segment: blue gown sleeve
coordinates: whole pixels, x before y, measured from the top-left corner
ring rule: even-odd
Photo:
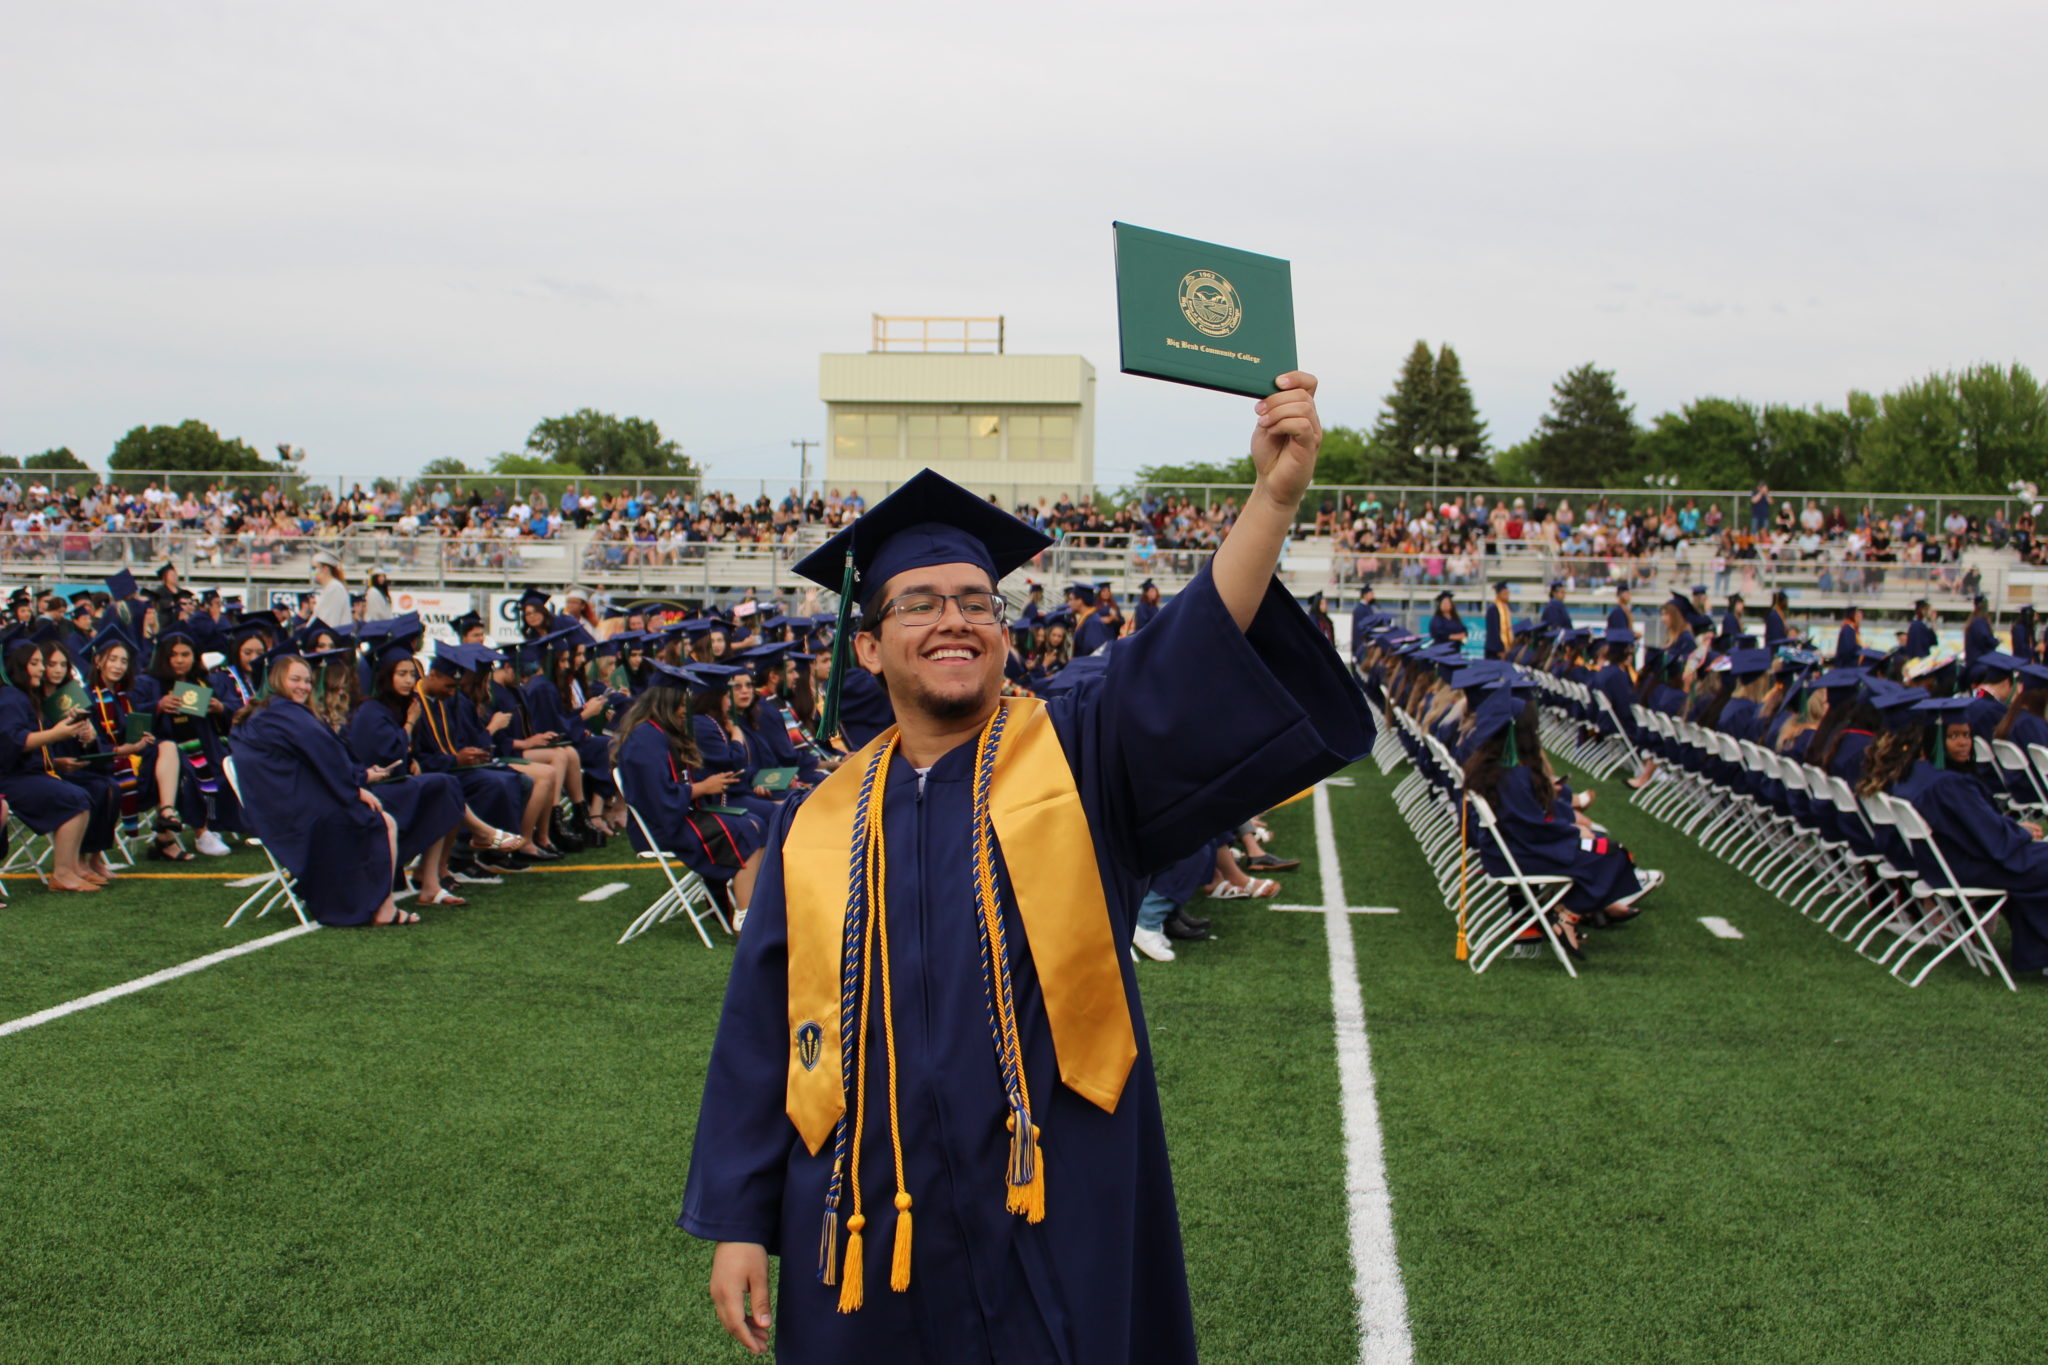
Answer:
[[[1216,591],[1207,565],[1147,629],[1118,641],[1108,650],[1106,668],[1048,705],[1069,757],[1117,861],[1141,876],[1176,862],[1223,829],[1230,829],[1364,756],[1373,741],[1373,721],[1357,683],[1336,653],[1277,581],[1272,581],[1249,629],[1240,631]]]
[[[761,1082],[763,1077],[780,1077],[788,1066],[787,929],[780,850],[798,798],[778,807],[771,822],[743,933],[739,935],[717,1034],[711,1053],[684,1202],[678,1222],[689,1233],[708,1240],[758,1243],[778,1255],[785,1164],[788,1160],[793,1130],[785,1110],[785,1087]]]
[[[25,743],[37,726],[32,703],[18,690],[10,687],[0,691],[0,772],[14,772],[26,755]]]

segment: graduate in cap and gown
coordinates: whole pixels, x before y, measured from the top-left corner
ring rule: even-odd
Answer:
[[[1163,607],[1160,590],[1153,579],[1147,578],[1140,585],[1138,598],[1133,610],[1133,629],[1141,629],[1152,621]],[[1373,600],[1373,590],[1368,584],[1363,591],[1361,601],[1354,609],[1354,625],[1360,608],[1371,608]]]
[[[423,771],[451,773],[461,786],[466,806],[480,821],[500,832],[515,831],[531,843],[538,813],[530,807],[523,778],[507,768],[491,766],[495,746],[469,700],[460,695],[457,684],[465,670],[455,656],[437,654],[431,666],[421,673],[414,699],[420,713],[411,727],[414,759]],[[517,856],[548,860],[537,848]],[[389,661],[393,649],[405,649],[405,645],[389,646],[384,657]]]
[[[748,744],[746,732],[732,712],[731,683],[742,675],[751,679],[750,670],[740,665],[697,663],[684,670],[690,675],[689,706],[692,739],[701,757],[689,774],[694,782],[714,772],[732,773],[734,780],[725,790],[720,800],[749,814],[767,827],[781,801],[776,797],[754,791],[754,776],[760,767],[774,765],[759,761],[767,755],[755,753]]]
[[[158,640],[152,674],[158,689],[152,728],[160,747],[170,746],[180,754],[176,801],[181,820],[196,829],[195,850],[209,856],[225,856],[229,850],[219,833],[244,830],[240,804],[222,774],[222,761],[228,752],[214,717],[228,716],[220,697],[208,698],[206,715],[191,716],[178,709],[173,690],[187,684],[211,688],[197,646],[182,624],[167,628]],[[151,851],[181,862],[176,844]]]
[[[114,823],[111,788],[96,791],[62,778],[55,758],[61,745],[81,743],[93,735],[89,719],[74,711],[68,721],[50,722],[41,715],[40,696],[44,670],[43,643],[33,638],[16,638],[7,644],[6,671],[11,685],[0,689],[0,794],[9,810],[33,832],[51,836],[53,859],[48,881],[50,889],[68,892],[93,892],[110,879],[89,864],[85,855],[109,847]]]
[[[1427,634],[1431,644],[1455,644],[1462,647],[1467,638],[1467,630],[1462,617],[1457,611],[1453,594],[1447,590],[1439,593],[1434,600],[1431,614],[1428,619]]]
[[[1494,583],[1493,597],[1486,610],[1483,658],[1491,660],[1504,659],[1515,634],[1509,596],[1510,586],[1505,580]]]
[[[702,765],[686,703],[692,679],[685,669],[656,661],[647,690],[628,707],[615,729],[613,767],[623,792],[647,829],[629,820],[626,827],[635,850],[650,851],[649,839],[697,873],[723,902],[730,905],[729,883],[739,874],[746,860],[762,846],[764,831],[759,821],[725,802],[725,793],[738,779],[724,770],[693,778],[692,769]]]
[[[1930,622],[1931,607],[1927,599],[1918,599],[1912,605],[1912,616],[1908,624],[1905,640],[1899,651],[1901,657],[1908,660],[1923,658],[1934,654],[1937,644],[1937,636]]]
[[[421,857],[420,904],[457,906],[466,903],[444,887],[454,835],[465,823],[465,803],[461,786],[452,774],[419,771],[405,719],[417,681],[417,663],[405,644],[386,649],[377,686],[349,719],[343,742],[353,758],[366,769],[370,786],[397,829],[397,863],[402,867]]]
[[[223,646],[223,661],[209,673],[209,683],[217,699],[223,703],[226,720],[231,721],[234,714],[258,698],[265,670],[265,656],[268,651],[273,627],[270,621],[259,617],[237,621],[227,629]]]
[[[232,730],[236,774],[255,833],[290,872],[311,916],[323,924],[340,927],[418,923],[420,916],[396,906],[393,895],[398,837],[396,825],[365,781],[374,774],[359,765],[339,737],[306,706],[313,689],[312,671],[304,660],[289,654],[275,661],[266,680],[270,695],[238,715]]]
[[[1004,636],[999,580],[1049,543],[1021,521],[923,470],[797,566],[860,613],[837,647],[887,686],[900,724],[854,755],[817,789],[780,807],[757,870],[708,1072],[681,1226],[716,1242],[710,1290],[722,1324],[751,1350],[769,1348],[768,1255],[783,1255],[773,1349],[788,1364],[1012,1361],[1178,1365],[1196,1355],[1168,1157],[1129,945],[1147,880],[1191,855],[1214,836],[1366,754],[1373,724],[1354,679],[1273,574],[1320,445],[1311,377],[1291,372],[1260,406],[1252,453],[1260,480],[1213,561],[1144,629],[1110,646],[1101,673],[1051,700],[1001,697]]]

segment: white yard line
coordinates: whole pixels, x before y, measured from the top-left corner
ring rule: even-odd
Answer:
[[[192,974],[216,964],[308,933],[320,927],[316,922],[300,925],[179,964],[175,966],[0,1024],[0,1036],[21,1032],[170,980]]]
[[[1699,922],[1715,937],[1725,939],[1742,939],[1744,935],[1726,919],[1718,916],[1699,917]]]
[[[1329,955],[1336,1048],[1341,1084],[1350,1241],[1361,1343],[1360,1358],[1364,1365],[1408,1365],[1414,1356],[1404,1289],[1397,1258],[1390,1199],[1347,897],[1344,890],[1327,788],[1319,783],[1314,792],[1313,811]]]
[[[629,883],[614,882],[602,885],[577,897],[580,902],[596,902],[608,899],[622,891],[629,889]]]
[[[1320,904],[1313,905],[1291,904],[1274,904],[1267,907],[1270,911],[1290,912],[1327,913],[1330,908]],[[1400,914],[1399,908],[1390,906],[1348,906],[1343,908],[1345,912],[1352,915],[1373,914]]]

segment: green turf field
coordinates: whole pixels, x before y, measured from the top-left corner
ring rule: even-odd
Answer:
[[[655,888],[649,872],[590,867],[513,878],[413,931],[318,931],[0,1040],[0,1361],[714,1361],[746,1358],[716,1330],[703,1291],[709,1250],[674,1229],[702,1068],[728,962],[677,921],[621,948],[613,940]],[[1639,922],[1598,936],[1578,982],[1547,961],[1506,961],[1480,979],[1452,960],[1452,926],[1374,768],[1330,794],[1350,900],[1403,912],[1352,918],[1416,1359],[1433,1362],[2030,1360],[2039,1256],[2041,984],[2014,995],[1957,966],[1912,992],[1607,792],[1595,813],[1672,880]],[[1140,970],[1179,1187],[1195,1310],[1207,1361],[1321,1364],[1358,1360],[1324,917],[1235,902],[1208,906],[1223,938]],[[216,880],[147,880],[92,897],[58,897],[15,881],[0,921],[0,1022],[283,928],[219,923],[242,894]],[[1307,859],[1283,899],[1319,903],[1309,801],[1273,815],[1280,850]],[[1694,916],[1725,915],[1746,937],[1713,939]],[[575,897],[613,880],[633,889],[594,905]],[[202,868],[248,874],[253,853]]]

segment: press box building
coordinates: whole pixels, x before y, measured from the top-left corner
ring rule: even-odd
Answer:
[[[993,494],[1007,506],[1065,493],[1077,497],[1093,487],[1094,368],[1080,355],[1016,355],[1005,353],[1001,318],[906,318],[876,316],[873,349],[864,354],[824,354],[820,362],[820,395],[827,409],[824,487],[859,492],[870,503],[921,468],[930,467],[978,493]]]

